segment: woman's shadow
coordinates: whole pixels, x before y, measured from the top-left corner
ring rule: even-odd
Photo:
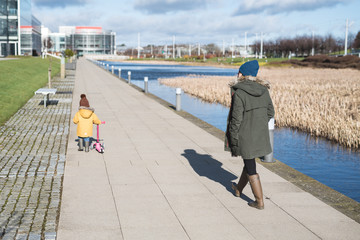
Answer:
[[[222,185],[230,192],[234,195],[234,191],[231,187],[231,182],[239,178],[230,172],[229,172],[221,167],[223,164],[215,159],[211,155],[205,154],[198,154],[195,150],[191,149],[186,149],[182,155],[188,160],[191,166],[198,175],[206,177]],[[251,202],[250,198],[243,194],[242,193],[241,198],[247,202]]]

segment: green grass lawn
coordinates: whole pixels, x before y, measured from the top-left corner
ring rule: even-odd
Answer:
[[[33,96],[36,90],[47,85],[48,79],[49,58],[43,59],[39,57],[19,57],[19,59],[13,60],[6,60],[0,61],[0,113],[0,125],[2,125],[28,101]],[[60,60],[52,58],[52,77],[60,73]]]

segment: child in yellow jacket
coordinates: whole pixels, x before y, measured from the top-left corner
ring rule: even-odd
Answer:
[[[91,136],[92,138],[93,128],[93,124],[97,124],[97,125],[101,124],[101,122],[95,113],[93,108],[90,108],[90,106],[85,94],[81,94],[80,98],[81,97],[79,110],[75,115],[73,119],[73,123],[77,124],[77,132],[79,147],[78,151],[83,151],[84,144],[85,142],[85,152],[89,152],[90,138]]]

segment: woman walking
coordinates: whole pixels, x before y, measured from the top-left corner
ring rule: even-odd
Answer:
[[[244,167],[238,183],[231,186],[239,198],[248,181],[249,182],[256,201],[249,203],[249,206],[259,209],[264,209],[263,194],[259,175],[256,171],[256,165],[255,158],[262,157],[272,152],[270,141],[268,126],[268,122],[274,115],[274,108],[268,91],[269,83],[256,78],[259,68],[259,63],[255,60],[243,64],[239,69],[237,80],[231,87],[231,93],[232,99],[229,113],[226,133],[225,146],[225,151],[231,151],[232,157],[241,156],[244,162]]]

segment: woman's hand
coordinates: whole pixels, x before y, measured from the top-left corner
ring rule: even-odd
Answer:
[[[237,157],[237,156],[231,149],[231,156],[233,157]]]

